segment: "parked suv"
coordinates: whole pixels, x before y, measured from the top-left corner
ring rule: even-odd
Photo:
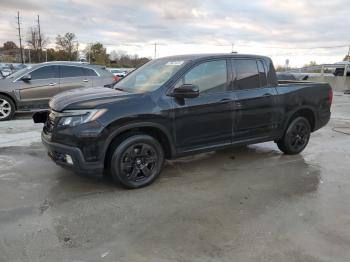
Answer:
[[[346,66],[347,67],[347,71],[346,76],[350,76],[350,62],[348,61],[344,61],[342,62],[338,62],[334,64],[342,65],[343,67],[336,68],[333,74],[336,76],[344,76],[344,71]]]
[[[48,108],[48,101],[55,95],[63,91],[84,87],[96,87],[111,86],[114,81],[113,74],[111,73],[102,66],[71,62],[47,62],[21,69],[0,81],[0,121],[12,119],[14,115],[15,111],[31,111],[46,108]]]
[[[287,154],[298,154],[307,146],[311,133],[325,125],[330,120],[330,108],[332,100],[332,91],[329,85],[324,83],[294,82],[278,85],[272,60],[261,56],[230,54],[190,55],[169,57],[153,60],[124,78],[115,85],[115,90],[105,88],[80,90],[62,93],[51,99],[49,112],[42,112],[34,114],[34,121],[45,123],[42,133],[42,141],[47,148],[50,156],[58,165],[80,172],[98,174],[105,170],[109,171],[115,181],[129,188],[138,188],[152,183],[160,174],[164,160],[237,145],[258,143],[268,141],[275,141],[281,151]]]

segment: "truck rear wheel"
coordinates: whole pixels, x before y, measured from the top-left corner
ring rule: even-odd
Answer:
[[[131,189],[141,188],[150,184],[159,176],[164,162],[164,155],[163,148],[156,139],[148,135],[142,135],[134,135],[127,138],[113,148],[111,152],[112,153],[110,165],[111,174],[114,181],[120,184],[124,187]]]
[[[292,120],[287,129],[284,135],[281,139],[277,141],[277,145],[280,150],[286,154],[292,155],[297,154],[304,150],[307,145],[308,144],[311,132],[310,122],[304,117],[298,117]]]
[[[12,100],[8,97],[3,95],[0,95],[0,121],[2,121],[11,120],[13,117],[15,113],[15,105]]]

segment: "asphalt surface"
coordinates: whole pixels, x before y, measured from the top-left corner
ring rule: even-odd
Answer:
[[[0,261],[126,261],[130,262],[157,261],[230,261],[300,261],[305,262],[350,261],[350,149],[350,131],[350,96],[335,94],[332,119],[326,127],[312,134],[310,143],[302,154],[294,156],[283,155],[272,142],[214,152],[168,162],[161,177],[151,186],[138,190],[124,190],[112,184],[108,179],[82,177],[60,168],[49,160],[40,141],[40,125],[34,125],[28,117],[19,116],[19,120],[0,123]]]

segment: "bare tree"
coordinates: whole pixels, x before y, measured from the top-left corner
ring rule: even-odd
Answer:
[[[39,35],[39,31],[37,27],[30,27],[29,30],[26,41],[33,53],[32,58],[33,61],[37,62],[41,62],[42,53],[41,55],[42,48],[43,48],[47,45],[48,41],[48,39],[44,37],[43,33],[40,33]]]

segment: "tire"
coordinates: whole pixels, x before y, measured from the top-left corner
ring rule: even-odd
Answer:
[[[344,70],[338,70],[336,69],[334,73],[335,76],[343,76],[344,74]]]
[[[286,154],[291,155],[297,154],[304,150],[307,145],[308,144],[311,132],[311,127],[309,122],[306,118],[302,117],[298,117],[293,119],[289,125],[284,135],[281,139],[277,141],[277,145],[280,150]]]
[[[13,101],[9,97],[2,95],[0,95],[0,121],[12,120],[15,113],[15,105]]]
[[[158,141],[149,135],[138,134],[130,136],[113,146],[111,153],[109,167],[110,165],[110,171],[113,181],[128,189],[137,189],[148,185],[154,182],[161,172],[164,160],[164,152],[162,147]]]

